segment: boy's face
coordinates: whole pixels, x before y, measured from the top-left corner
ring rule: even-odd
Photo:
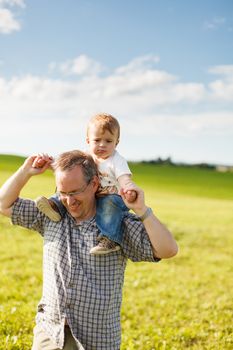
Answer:
[[[113,134],[111,133],[107,130],[103,132],[103,131],[99,129],[96,125],[92,125],[89,129],[88,135],[86,140],[89,145],[90,149],[90,153],[96,157],[98,159],[106,159],[111,156],[115,149],[118,143],[118,133],[116,129]]]

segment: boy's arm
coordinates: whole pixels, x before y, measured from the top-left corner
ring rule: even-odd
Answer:
[[[21,190],[32,176],[40,174],[44,172],[50,165],[52,161],[51,157],[47,155],[40,155],[39,158],[44,160],[41,163],[41,167],[36,167],[38,156],[32,156],[27,158],[23,164],[3,185],[0,189],[0,213],[6,216],[10,217],[12,213],[12,207],[19,195]]]
[[[120,185],[121,189],[123,189],[123,191],[126,197],[127,197],[127,201],[131,203],[135,201],[137,197],[137,192],[135,191],[136,187],[135,183],[132,181],[131,176],[130,174],[125,174],[120,176],[119,175],[118,179],[117,179]]]
[[[126,188],[133,185],[134,187],[135,185],[133,181],[132,182],[131,175],[129,174],[126,174],[119,176],[118,179],[117,179],[121,187],[122,188]]]

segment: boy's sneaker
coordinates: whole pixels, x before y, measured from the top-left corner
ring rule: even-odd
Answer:
[[[56,211],[56,206],[53,202],[48,200],[47,198],[42,196],[43,197],[38,197],[35,201],[36,206],[39,210],[41,212],[44,214],[53,221],[56,222],[60,221],[61,220],[61,216],[57,210]]]
[[[114,252],[120,250],[120,246],[116,243],[113,241],[112,241],[105,237],[101,237],[98,244],[90,250],[90,254],[95,255],[101,255],[108,254],[112,252]]]

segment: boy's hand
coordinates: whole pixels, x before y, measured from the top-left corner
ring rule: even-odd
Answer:
[[[25,174],[23,175],[27,177],[29,176],[29,179],[31,176],[38,175],[44,173],[47,169],[51,168],[51,164],[53,160],[53,158],[47,155],[42,154],[38,154],[38,155],[29,156],[24,162],[22,166],[18,169]]]
[[[143,190],[138,187],[134,185],[134,188],[132,185],[131,189],[122,189],[120,190],[120,194],[126,206],[130,209],[131,209],[139,216],[143,215],[143,213],[145,213],[146,208],[144,194]],[[134,197],[134,201],[130,202],[128,199],[131,199],[131,201]],[[129,191],[133,193],[131,198],[131,194],[128,193]],[[126,197],[129,196],[130,194],[130,198]]]
[[[40,169],[44,167],[45,165],[50,166],[53,160],[53,158],[52,157],[47,155],[48,154],[38,154],[35,158],[32,165],[33,168]]]
[[[137,192],[134,190],[128,190],[125,194],[125,199],[128,201],[126,202],[133,203],[137,198]]]

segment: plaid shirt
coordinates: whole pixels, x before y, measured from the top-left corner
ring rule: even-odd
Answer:
[[[78,223],[68,214],[59,222],[53,222],[43,214],[39,212],[32,200],[17,199],[13,207],[12,223],[21,226],[38,231],[43,237],[44,241],[43,252],[43,294],[38,306],[36,321],[54,341],[58,348],[62,348],[64,343],[64,325],[67,321],[80,350],[119,350],[121,340],[120,317],[120,311],[122,299],[122,290],[126,263],[128,258],[134,261],[149,261],[154,262],[160,260],[153,257],[150,241],[142,223],[133,214],[127,213],[124,222],[124,237],[121,250],[110,254],[100,256],[90,255],[89,250],[97,244],[97,239],[99,232],[95,222],[95,218]]]

